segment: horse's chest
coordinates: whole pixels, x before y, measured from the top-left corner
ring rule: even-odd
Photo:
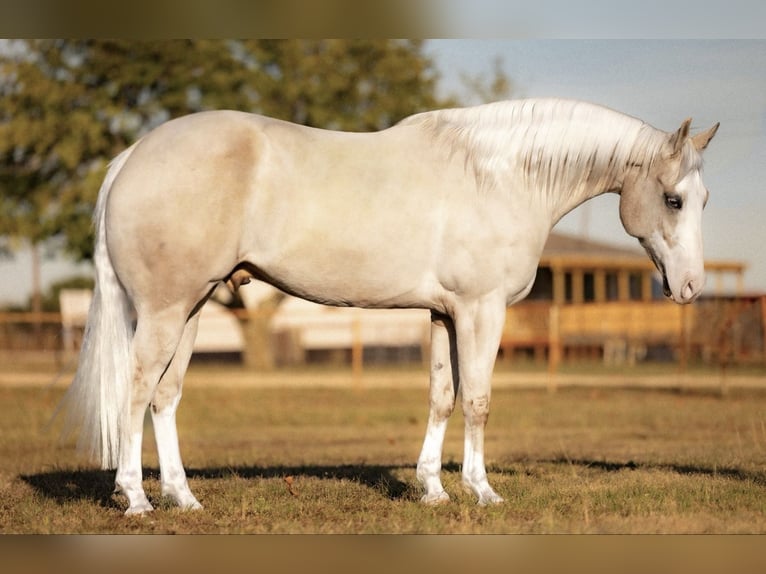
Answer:
[[[501,262],[503,275],[502,282],[504,287],[507,305],[515,303],[526,297],[533,287],[546,238],[539,230],[529,228],[525,226],[519,226],[514,232],[509,234],[507,241],[502,252],[497,254],[497,259]]]

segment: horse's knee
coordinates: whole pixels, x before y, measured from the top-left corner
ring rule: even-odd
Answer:
[[[175,407],[180,399],[181,389],[180,380],[167,380],[163,378],[157,387],[151,400],[151,409],[155,414],[165,411],[166,409]]]
[[[453,388],[451,384],[445,385],[432,386],[429,403],[432,415],[437,419],[445,419],[449,418],[454,410],[456,400]]]
[[[440,420],[448,419],[451,415],[454,410],[454,400],[447,402],[431,401],[430,406],[431,414],[435,419]]]
[[[487,422],[489,414],[489,407],[490,403],[488,395],[481,395],[481,396],[470,398],[465,398],[463,401],[463,412],[465,420],[472,425],[485,425]]]

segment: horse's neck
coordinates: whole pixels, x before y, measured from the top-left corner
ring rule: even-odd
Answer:
[[[604,137],[602,143],[599,147],[591,149],[587,147],[580,149],[573,147],[552,150],[544,148],[519,151],[517,156],[508,162],[511,167],[506,177],[508,192],[521,194],[528,200],[536,203],[548,212],[553,225],[568,213],[589,200],[608,192],[620,193],[628,166],[629,153],[619,154],[613,159],[614,150],[621,146],[630,147],[616,135],[611,139]]]
[[[610,178],[596,182],[583,182],[579,184],[553,190],[545,194],[540,194],[540,200],[545,202],[546,206],[550,213],[552,226],[567,214],[589,200],[609,192],[620,194],[624,169],[620,173],[616,173]]]
[[[607,192],[620,192],[628,165],[648,161],[655,154],[656,130],[639,120],[612,110],[580,102],[544,100],[535,104],[544,110],[538,115],[509,107],[495,126],[479,123],[474,140],[486,155],[480,160],[491,175],[489,179],[515,193],[536,196],[538,201],[548,209],[554,223],[587,200]],[[482,147],[482,137],[477,133],[486,129],[488,145]],[[502,138],[498,130],[504,130],[506,142],[501,145]],[[522,103],[521,108],[534,108],[528,103]]]
[[[564,100],[542,99],[503,102],[470,108],[436,111],[411,117],[402,123],[420,125],[437,140],[446,145],[452,154],[459,153],[466,166],[470,166],[482,191],[508,194],[515,199],[526,202],[532,201],[548,211],[553,223],[592,197],[611,191],[619,192],[628,164],[647,163],[654,157],[662,140],[658,132],[640,120],[612,110],[588,103]]]

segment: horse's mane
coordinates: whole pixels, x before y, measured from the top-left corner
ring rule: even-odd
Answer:
[[[489,189],[505,183],[525,184],[529,188],[539,189],[545,193],[573,193],[582,185],[608,186],[626,165],[649,166],[667,140],[667,134],[638,119],[604,107],[580,101],[556,99],[507,100],[473,107],[438,110],[414,115],[402,121],[404,125],[420,124],[437,140],[447,146],[453,154],[464,154],[466,165],[473,170],[480,188]]]

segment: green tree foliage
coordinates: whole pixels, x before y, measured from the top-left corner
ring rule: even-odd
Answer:
[[[268,115],[307,125],[336,129],[365,131],[383,129],[413,113],[452,104],[452,101],[439,101],[435,95],[436,74],[432,62],[422,54],[420,42],[380,40],[272,41],[257,42],[254,52],[261,64],[259,111]]]
[[[90,217],[108,160],[144,133],[168,119],[201,110],[227,108],[257,112],[308,125],[347,130],[383,129],[409,114],[455,103],[438,99],[434,93],[437,76],[432,61],[424,54],[421,42],[396,40],[269,40],[225,41],[209,40],[140,42],[112,40],[40,40],[7,42],[0,44],[0,238],[16,237],[35,245],[58,238],[69,253],[82,260],[93,255]]]

